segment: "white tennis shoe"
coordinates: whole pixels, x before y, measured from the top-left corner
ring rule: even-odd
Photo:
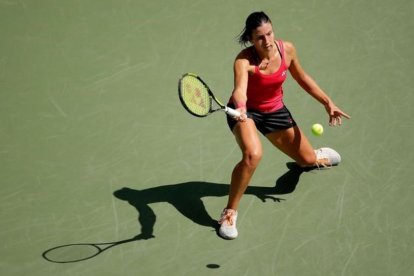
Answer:
[[[339,153],[332,149],[330,148],[325,147],[315,150],[315,153],[317,157],[317,164],[316,164],[318,168],[327,168],[338,165],[341,161],[341,157]]]
[[[234,239],[238,236],[238,232],[236,226],[237,216],[238,214],[236,210],[230,209],[224,209],[218,222],[220,224],[219,233],[220,236],[225,239]]]

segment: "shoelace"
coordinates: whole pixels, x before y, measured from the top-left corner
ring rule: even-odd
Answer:
[[[317,159],[316,164],[316,165],[318,169],[322,167],[323,168],[328,168],[332,167],[329,162],[329,159],[327,158],[319,158],[321,159]]]
[[[227,224],[231,226],[234,222],[234,219],[233,219],[236,213],[235,210],[229,209],[225,209],[222,214],[220,219],[218,223],[221,224],[223,224],[226,220],[227,222]]]
[[[319,167],[328,168],[332,167],[329,161],[329,158],[325,157],[322,155],[322,151],[320,149],[316,152],[317,158],[316,165],[319,170],[321,168]]]

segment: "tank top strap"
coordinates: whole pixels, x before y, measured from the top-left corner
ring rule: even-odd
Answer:
[[[278,40],[276,41],[278,50],[281,57],[281,63],[282,63],[281,65],[285,67],[286,67],[285,60],[283,41],[282,40]]]

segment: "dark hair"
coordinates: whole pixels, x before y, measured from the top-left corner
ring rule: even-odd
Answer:
[[[254,29],[255,29],[265,23],[271,23],[270,19],[265,13],[261,11],[262,12],[254,12],[249,15],[246,20],[244,29],[243,30],[240,34],[238,38],[238,42],[242,45],[246,46],[246,45],[251,39],[251,35]]]

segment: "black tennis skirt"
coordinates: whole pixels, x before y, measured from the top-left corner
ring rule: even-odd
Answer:
[[[253,120],[258,130],[264,135],[280,130],[288,129],[297,125],[293,118],[289,110],[285,106],[275,112],[265,113],[253,110],[247,110],[247,117]],[[227,122],[232,132],[237,123],[240,123],[231,117],[232,116],[227,115]],[[228,106],[234,108],[234,106],[230,105]]]

